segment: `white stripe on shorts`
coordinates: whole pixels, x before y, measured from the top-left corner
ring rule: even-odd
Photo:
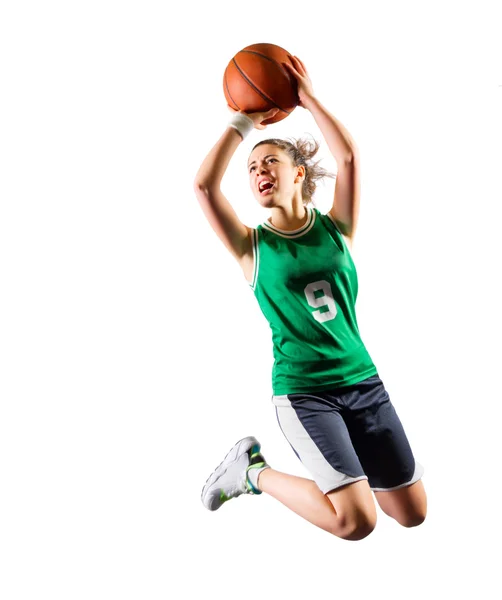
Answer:
[[[415,460],[415,469],[414,474],[411,480],[407,482],[391,488],[371,488],[372,492],[387,491],[392,491],[406,487],[407,487],[415,483],[423,477],[424,471],[424,467],[419,463]]]
[[[325,494],[347,484],[362,480],[367,480],[367,476],[351,477],[335,470],[327,461],[311,438],[299,419],[287,396],[273,396],[272,401],[276,407],[278,420],[283,433],[300,458],[303,464],[310,473],[320,490]]]

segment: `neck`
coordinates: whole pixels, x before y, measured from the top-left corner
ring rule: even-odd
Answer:
[[[286,230],[295,230],[301,227],[307,221],[307,211],[301,200],[295,201],[291,205],[274,207],[271,210],[271,216],[269,220],[273,225],[279,229]]]

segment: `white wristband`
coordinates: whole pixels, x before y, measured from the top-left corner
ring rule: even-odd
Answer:
[[[241,113],[237,113],[229,120],[228,126],[236,129],[244,140],[247,135],[254,129],[254,123],[252,119],[245,114]]]

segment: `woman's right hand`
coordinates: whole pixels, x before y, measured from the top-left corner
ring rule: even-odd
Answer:
[[[243,111],[237,111],[232,108],[228,106],[229,110],[234,114],[240,113],[244,114],[250,118],[253,122],[255,128],[261,130],[265,129],[267,125],[262,122],[266,120],[274,117],[280,109],[274,108],[268,111],[262,112],[247,113]]]

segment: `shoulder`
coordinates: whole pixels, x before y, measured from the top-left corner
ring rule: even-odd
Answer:
[[[353,239],[344,233],[344,229],[342,224],[336,221],[330,212],[323,214],[317,209],[314,209],[317,213],[321,221],[329,224],[333,230],[335,230],[339,237],[343,238],[344,241],[349,248],[352,249]]]

